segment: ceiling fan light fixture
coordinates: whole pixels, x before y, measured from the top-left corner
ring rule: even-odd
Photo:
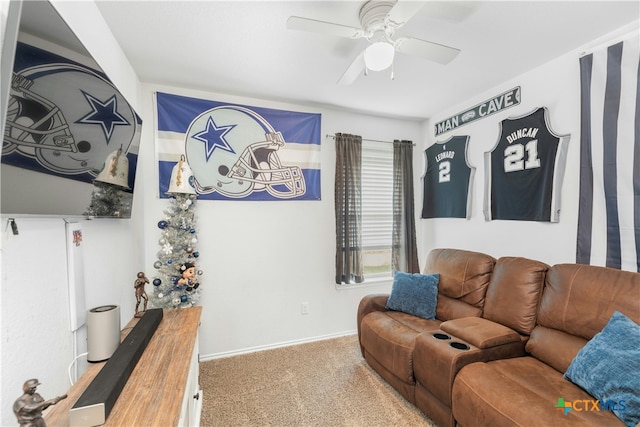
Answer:
[[[370,46],[368,46],[364,52],[364,59],[366,68],[375,71],[381,71],[387,69],[392,65],[395,53],[395,49],[393,45],[384,41],[373,42]]]

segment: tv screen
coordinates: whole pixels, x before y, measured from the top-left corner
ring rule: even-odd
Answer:
[[[3,216],[44,216],[101,218],[127,218],[131,216],[132,200],[142,121],[130,105],[49,3],[40,2],[23,2],[17,42],[10,49],[3,45],[3,61],[7,55],[13,55],[10,76],[1,80],[10,84],[6,104],[0,168],[1,212]]]

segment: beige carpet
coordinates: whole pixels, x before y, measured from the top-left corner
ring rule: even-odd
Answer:
[[[200,382],[204,393],[202,418],[201,422],[203,426],[420,426],[435,426],[416,407],[406,401],[371,369],[361,356],[357,338],[353,335],[339,338],[213,360],[200,363]]]

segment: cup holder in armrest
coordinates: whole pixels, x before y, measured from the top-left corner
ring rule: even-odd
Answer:
[[[470,348],[470,346],[466,344],[459,342],[451,342],[449,345],[454,348],[458,349],[459,350],[469,350]]]
[[[433,333],[432,336],[437,339],[442,340],[447,340],[451,339],[451,336],[448,335],[443,333]]]

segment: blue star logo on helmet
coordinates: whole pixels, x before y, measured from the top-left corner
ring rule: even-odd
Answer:
[[[106,137],[107,143],[108,144],[116,125],[122,125],[129,126],[130,124],[124,117],[117,112],[117,102],[115,94],[105,101],[100,100],[87,92],[80,90],[86,99],[90,106],[92,111],[83,117],[76,121],[76,123],[93,124],[100,125]]]
[[[225,151],[236,154],[231,146],[225,138],[225,135],[233,129],[236,125],[217,126],[210,115],[207,120],[205,129],[193,135],[193,138],[203,142],[205,145],[205,151],[206,161],[208,162],[215,149],[219,148]]]

